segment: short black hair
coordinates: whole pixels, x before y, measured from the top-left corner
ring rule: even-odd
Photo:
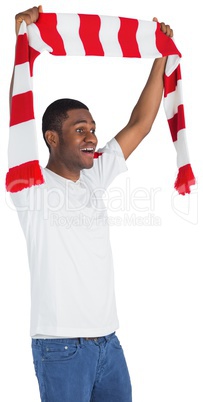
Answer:
[[[56,131],[60,136],[62,133],[62,126],[63,122],[67,119],[69,110],[78,109],[84,109],[89,110],[87,106],[83,103],[77,100],[66,98],[62,98],[64,99],[59,99],[50,104],[45,111],[42,118],[42,127],[43,137],[47,146],[49,146],[48,147],[50,151],[50,147],[46,140],[45,135],[46,131],[49,130]]]

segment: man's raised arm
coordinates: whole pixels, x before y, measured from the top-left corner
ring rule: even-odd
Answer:
[[[163,80],[166,62],[167,58],[163,57],[161,58],[157,58],[154,62],[146,84],[132,112],[128,123],[115,137],[122,149],[125,158],[126,160],[129,156],[136,148],[139,144],[150,131],[157,114],[159,108],[163,93]],[[173,36],[173,32],[169,25],[164,24],[166,23],[161,23],[160,28],[167,36],[171,37]],[[155,17],[152,21],[158,21]]]

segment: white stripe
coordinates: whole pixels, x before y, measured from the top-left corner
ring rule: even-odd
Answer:
[[[183,129],[178,132],[177,141],[174,142],[174,145],[176,149],[177,153],[177,164],[178,168],[179,168],[189,163],[190,163],[186,139],[186,131],[187,130]]]
[[[156,22],[147,21],[139,20],[138,23],[138,27],[137,34],[136,34],[139,50],[141,54],[141,57],[149,58],[162,57],[162,55],[158,50],[156,46],[155,33],[157,26]]]
[[[9,137],[8,152],[8,162],[9,168],[16,166],[29,161],[38,159],[37,140],[37,135],[36,131],[35,120],[29,120],[31,121],[24,122],[14,126],[10,127]]]
[[[19,94],[24,93],[28,91],[32,90],[32,81],[30,78],[30,70],[29,63],[28,62],[18,65],[15,66],[14,74],[15,80],[14,78],[13,90],[12,96]]]
[[[118,17],[100,16],[101,22],[101,26],[99,34],[100,41],[102,44],[105,56],[109,56],[114,57],[118,56],[121,57],[123,56],[122,50],[118,41],[118,34],[120,27],[120,20]]]
[[[167,119],[169,119],[173,117],[177,112],[178,110],[178,106],[183,104],[182,93],[182,80],[178,80],[176,89],[172,92],[167,95],[167,97],[164,97],[163,102],[166,115]]]
[[[74,55],[83,56],[85,55],[85,50],[82,42],[79,35],[80,21],[79,15],[77,14],[59,14],[61,13],[57,14],[57,29],[62,38],[67,55],[74,56]]]
[[[180,63],[180,59],[179,55],[172,55],[168,56],[165,70],[165,74],[169,77],[176,68],[179,64]]]
[[[32,48],[41,53],[46,50],[46,51],[51,52],[53,51],[52,47],[45,43],[41,37],[41,35],[40,31],[36,25],[34,23],[27,26],[27,31],[29,40],[29,44]]]
[[[25,35],[23,34],[27,33],[27,26],[25,21],[23,20],[21,24],[19,29],[18,36],[21,35]]]

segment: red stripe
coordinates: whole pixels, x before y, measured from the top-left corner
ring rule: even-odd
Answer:
[[[10,122],[10,126],[12,126],[29,120],[34,119],[33,100],[33,95],[32,91],[30,91],[25,93],[16,95],[12,97],[11,112]]]
[[[177,135],[180,130],[185,128],[186,127],[185,124],[184,107],[183,105],[179,105],[178,108],[178,112],[170,119],[168,121],[169,126],[173,142],[176,141],[177,141]]]
[[[15,65],[23,64],[24,63],[29,61],[28,45],[28,41],[27,34],[23,34],[25,35],[20,35],[17,37],[16,50],[15,61]]]
[[[164,97],[166,97],[169,93],[174,92],[177,86],[177,81],[180,80],[181,80],[181,76],[180,63],[170,76],[164,75]]]
[[[82,40],[86,55],[104,56],[104,51],[101,43],[99,39],[99,34],[101,23],[100,17],[96,15],[92,15],[78,14],[80,19],[80,24],[79,33],[81,40]]]
[[[157,28],[155,33],[156,41],[156,45],[158,50],[162,55],[163,56],[173,55],[176,54],[180,56],[181,58],[181,54],[177,48],[174,42],[171,38],[167,36],[161,31],[160,27],[160,23],[157,23]]]
[[[57,15],[54,13],[45,13],[47,14],[40,13],[40,14],[39,18],[35,24],[37,25],[40,31],[43,41],[52,47],[53,51],[49,53],[53,55],[66,55],[66,53],[64,45],[62,38],[58,32],[57,29]]]
[[[94,159],[96,159],[103,154],[99,152],[95,152],[94,155]]]
[[[28,62],[30,63],[30,71],[32,77],[33,75],[33,65],[36,58],[40,53],[31,47],[29,45],[27,37],[27,34],[23,34],[25,35],[19,35],[17,40],[16,49],[15,61],[15,65],[19,65]]]
[[[140,55],[138,44],[136,39],[136,35],[138,27],[138,21],[137,19],[133,19],[121,17],[119,17],[121,22],[120,31],[119,29],[118,35],[118,39],[123,53],[123,57],[134,57],[141,58],[141,53]]]
[[[39,185],[44,183],[44,180],[38,160],[33,160],[12,168],[10,168],[6,176],[6,187],[7,191],[12,192],[17,192],[22,190],[26,188],[32,187],[34,185]]]
[[[174,188],[182,195],[189,194],[190,192],[190,186],[195,184],[196,182],[192,169],[190,163],[179,168],[179,170],[175,183]]]
[[[38,55],[39,56],[41,53],[37,51],[31,47],[29,47],[29,54],[30,70],[30,74],[32,78],[33,74],[33,70],[34,62]]]

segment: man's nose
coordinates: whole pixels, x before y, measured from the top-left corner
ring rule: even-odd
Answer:
[[[92,142],[93,144],[97,144],[97,138],[94,133],[90,132],[92,131],[88,131],[86,132],[85,141],[88,142]]]

